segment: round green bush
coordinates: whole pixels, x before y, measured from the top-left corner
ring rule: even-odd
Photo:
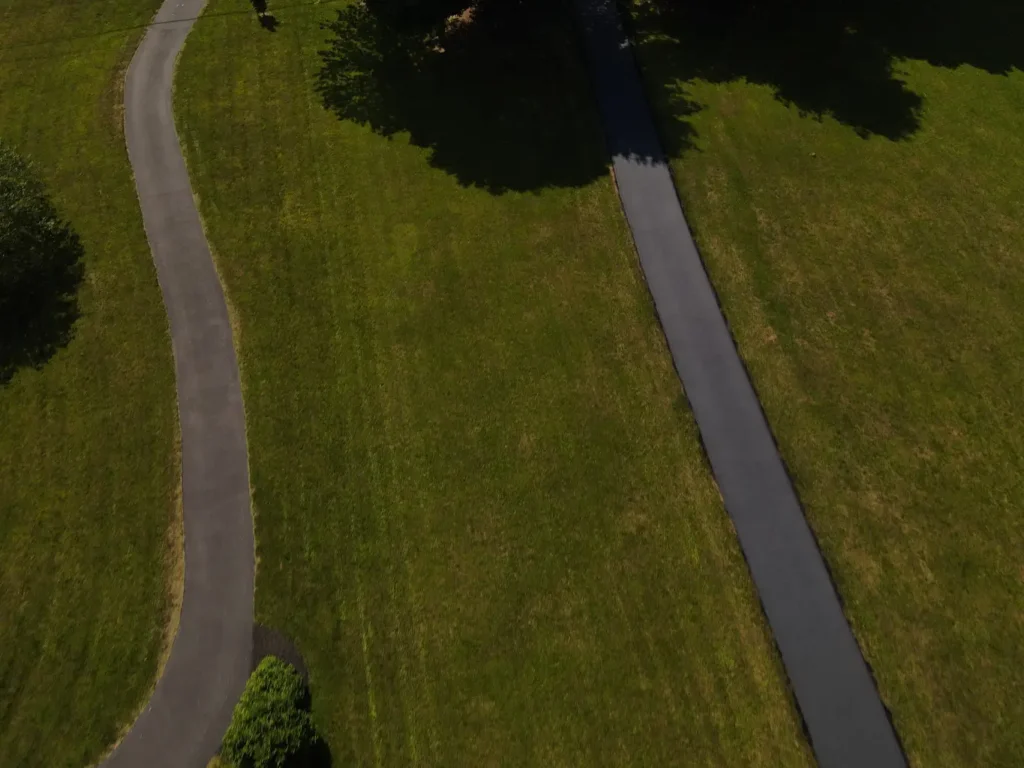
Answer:
[[[293,667],[276,657],[268,656],[258,666],[249,679],[244,692],[234,711],[232,721],[223,742],[221,757],[235,768],[292,768],[311,765],[320,742],[309,711],[309,693],[303,679]]]

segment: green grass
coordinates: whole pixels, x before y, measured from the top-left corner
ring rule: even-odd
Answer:
[[[177,462],[175,444],[176,415],[171,352],[160,295],[143,230],[122,136],[120,91],[123,70],[157,4],[156,0],[97,0],[73,3],[44,0],[0,0],[0,135],[35,161],[61,212],[80,234],[86,251],[84,280],[78,295],[80,314],[71,342],[38,369],[21,367],[0,389],[0,692],[0,765],[80,768],[99,757],[134,715],[151,686],[160,660],[169,606],[169,529],[176,516]]]
[[[290,634],[310,667],[315,717],[331,744],[336,765],[807,765],[809,756],[737,544],[701,455],[694,426],[658,328],[606,168],[591,99],[570,29],[540,29],[529,47],[491,40],[484,20],[424,59],[415,73],[362,49],[372,77],[343,79],[345,56],[378,34],[374,47],[395,45],[352,9],[333,30],[320,28],[345,5],[270,6],[280,25],[274,33],[261,29],[244,0],[214,0],[187,42],[177,78],[176,115],[205,221],[236,320],[246,400],[258,551],[257,618]]]
[[[668,144],[677,185],[730,323],[845,600],[846,609],[915,766],[1024,765],[1024,516],[1024,406],[1024,95],[1023,19],[1018,5],[993,1],[970,5],[956,18],[951,3],[862,5],[860,17],[751,18],[715,26],[713,19],[658,13],[650,4],[636,9],[638,49]]]

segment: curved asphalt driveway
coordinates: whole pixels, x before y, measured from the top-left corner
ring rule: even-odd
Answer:
[[[245,423],[237,363],[225,301],[194,202],[173,121],[171,98],[175,59],[206,0],[165,0],[130,65],[125,83],[125,130],[147,237],[151,247],[169,320],[174,352],[181,433],[185,560],[185,585],[179,626],[166,667],[145,710],[103,765],[112,768],[204,768],[219,746],[251,668],[254,576],[254,541],[250,508]]]

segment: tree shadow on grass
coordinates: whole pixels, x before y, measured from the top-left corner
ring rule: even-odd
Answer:
[[[680,0],[625,0],[631,17],[646,30],[660,30],[663,34],[643,39],[645,56],[667,56],[682,82],[697,79],[718,83],[742,80],[771,87],[780,101],[795,106],[804,114],[818,118],[829,115],[864,137],[877,135],[900,141],[918,130],[923,97],[909,89],[898,72],[900,59],[920,59],[937,66],[952,67],[968,64],[999,75],[1024,67],[1024,5],[1016,0],[761,0],[727,0],[717,3]],[[669,101],[679,97],[676,84],[670,84]]]
[[[482,188],[494,193],[582,186],[607,173],[607,161],[574,28],[562,4],[535,0],[483,2],[431,33],[401,29],[359,3],[340,9],[335,19],[324,25],[329,34],[317,83],[324,105],[342,119],[365,125],[386,138],[407,132],[411,145],[430,149],[430,165],[454,175],[463,185]]]
[[[607,160],[574,27],[563,3],[540,0],[480,0],[468,11],[424,32],[397,24],[377,7],[390,5],[384,0],[345,6],[324,28],[329,33],[316,86],[326,107],[342,119],[359,123],[386,137],[407,133],[410,143],[430,150],[430,164],[455,176],[463,184],[497,193],[583,185],[606,173]],[[909,138],[919,127],[923,96],[911,90],[900,75],[901,59],[920,59],[945,68],[968,64],[999,75],[1024,66],[1024,3],[1008,0],[722,0],[619,0],[644,30],[659,32],[641,39],[645,57],[668,57],[662,70],[678,73],[655,98],[668,100],[676,120],[662,124],[664,147],[672,156],[693,145],[696,133],[687,118],[702,107],[687,98],[681,84],[697,79],[720,83],[742,80],[771,87],[779,100],[818,120],[828,115],[863,137]],[[656,154],[639,146],[639,160]]]
[[[19,368],[41,368],[57,351],[70,343],[79,314],[77,292],[84,276],[84,270],[81,260],[81,247],[64,255],[46,271],[35,275],[21,284],[18,293],[13,300],[0,305],[0,386],[7,384]]]

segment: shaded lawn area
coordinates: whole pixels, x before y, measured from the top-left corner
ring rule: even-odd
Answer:
[[[316,719],[331,742],[335,764],[535,765],[807,765],[809,757],[741,555],[699,450],[696,433],[655,319],[605,165],[591,100],[570,29],[550,20],[532,32],[481,18],[445,40],[444,51],[417,52],[379,28],[356,6],[271,7],[276,31],[264,30],[242,0],[214,0],[185,45],[177,81],[176,114],[205,221],[236,319],[246,400],[258,551],[257,618],[294,637],[309,666]]]
[[[1024,517],[1024,438],[1020,429],[1024,382],[1024,110],[1024,7],[999,1],[959,4],[904,2],[806,3],[792,16],[741,10],[735,17],[691,14],[679,5],[640,4],[633,9],[639,55],[672,157],[675,179],[716,288],[845,600],[845,606],[913,763],[921,766],[1024,765]]]
[[[178,550],[169,532],[176,517],[177,459],[175,445],[176,416],[171,353],[163,308],[144,233],[122,135],[121,86],[123,71],[157,0],[101,0],[72,4],[41,0],[0,0],[0,135],[35,162],[62,213],[79,233],[85,249],[84,275],[68,315],[79,319],[45,344],[28,350],[19,328],[0,328],[0,659],[0,764],[7,766],[84,766],[98,758],[133,718],[153,682],[161,656],[169,608],[170,555]]]

